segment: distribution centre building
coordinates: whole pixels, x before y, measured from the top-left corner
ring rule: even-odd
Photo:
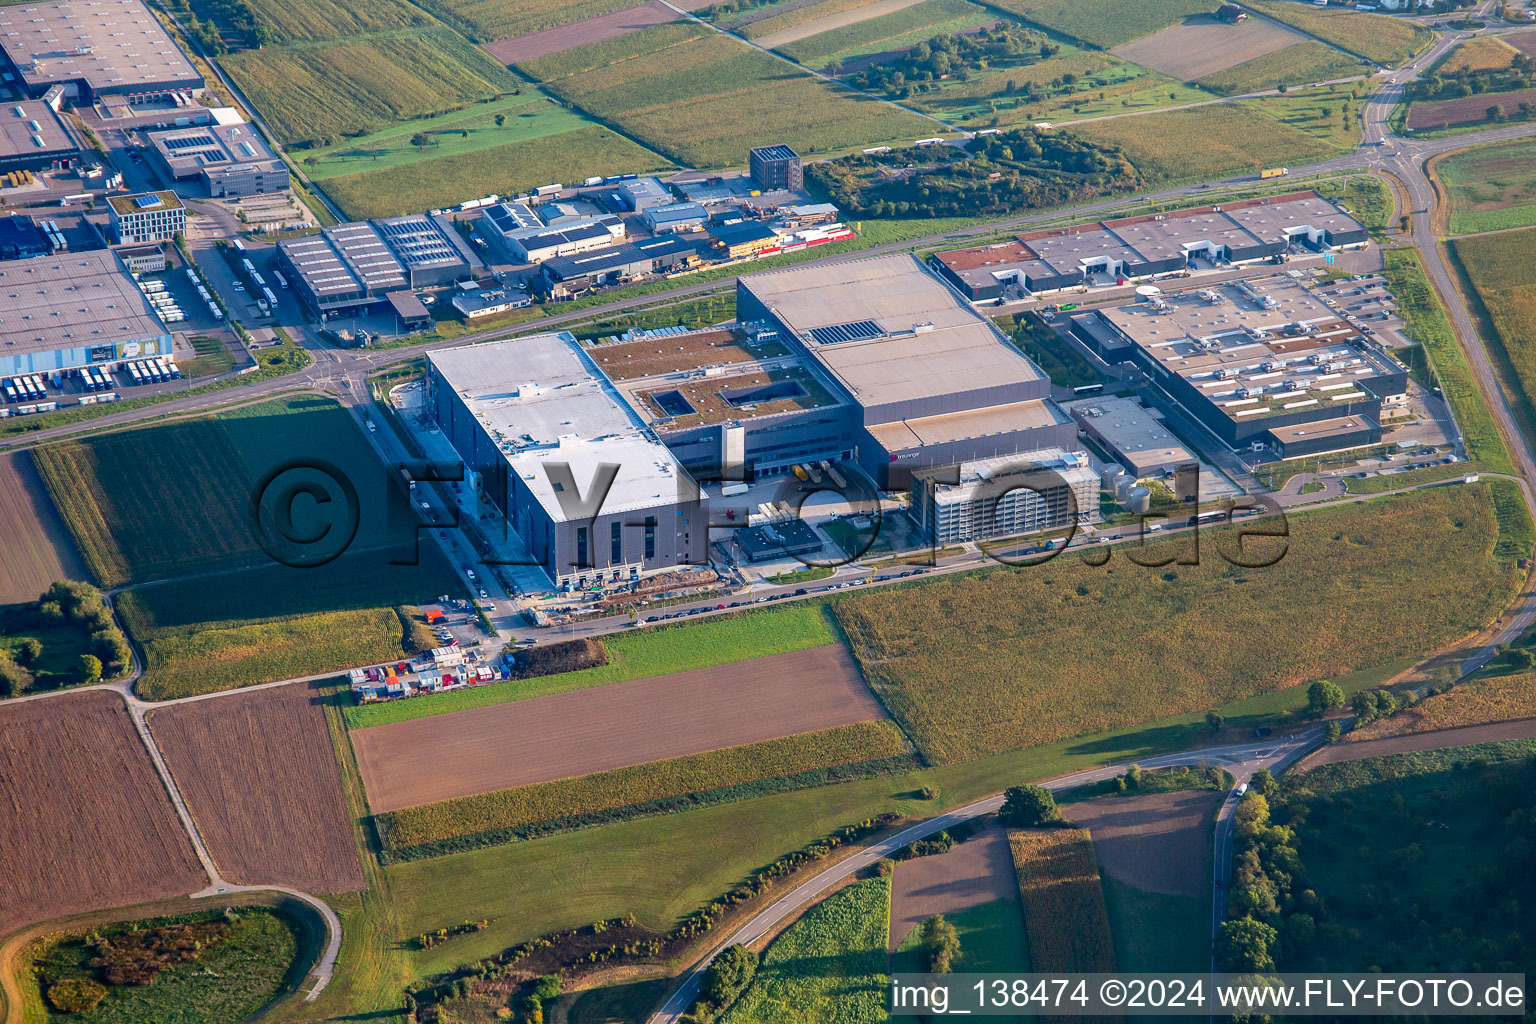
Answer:
[[[117,100],[133,105],[174,99],[190,100],[206,82],[142,0],[56,0],[50,3],[17,4],[0,7],[0,49],[26,93],[36,99],[58,84],[68,98],[80,105]]]
[[[1406,404],[1407,369],[1291,277],[1281,274],[1180,294],[1147,296],[1144,302],[1098,310],[1091,316],[1126,344],[1129,357],[1145,370],[1150,379],[1229,448],[1259,453],[1267,459],[1287,459],[1374,444],[1383,436],[1383,412]]]
[[[487,344],[436,350],[427,354],[428,402],[437,424],[556,585],[586,586],[598,582],[617,582],[682,565],[707,564],[708,504],[695,482],[650,428],[627,406],[569,333],[557,332]]]
[[[1007,242],[940,253],[935,258],[941,273],[973,302],[1000,299],[1010,287],[1025,295],[1181,272],[1204,261],[1209,266],[1235,265],[1282,258],[1291,251],[1312,252],[1368,244],[1368,232],[1359,222],[1316,192],[1305,192],[1029,233]]]
[[[167,355],[172,352],[170,333],[138,286],[110,249],[49,255],[0,263],[0,375],[49,372],[143,356]]]
[[[857,411],[845,454],[859,464],[882,490],[907,488],[912,470],[1055,448],[1070,450],[1076,441],[1076,424],[1049,400],[1051,381],[990,322],[970,308],[915,256],[904,253],[848,261],[825,268],[795,268],[744,276],[738,280],[737,318],[783,341]]]
[[[1181,467],[1196,463],[1198,459],[1151,412],[1134,399],[1103,395],[1066,402],[1062,406],[1077,422],[1082,433],[1092,438],[1137,479],[1174,473]]]
[[[82,151],[82,143],[48,103],[38,100],[4,103],[0,113],[0,172],[23,170],[35,171],[71,167],[78,161]]]
[[[471,274],[472,264],[468,255],[434,219],[424,215],[407,215],[383,220],[345,223],[323,229],[320,233],[279,241],[275,258],[309,312],[321,319],[360,314],[387,304],[389,292],[450,283]]]

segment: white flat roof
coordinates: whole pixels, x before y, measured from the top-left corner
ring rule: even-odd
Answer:
[[[799,268],[748,275],[739,281],[785,324],[800,335],[803,346],[863,404],[876,405],[946,395],[978,388],[1037,381],[1042,373],[986,320],[961,300],[913,254],[899,253],[820,267]],[[816,333],[850,326],[852,340],[821,342]],[[856,325],[872,323],[881,333],[871,338]]]
[[[694,498],[697,487],[675,458],[623,401],[587,358],[569,332],[560,332],[428,352],[427,358],[464,401],[479,423],[497,442],[511,466],[554,522],[652,508]],[[603,464],[617,465],[618,471],[599,509],[588,506],[593,484]],[[564,495],[550,475],[550,463],[566,463],[579,494]]]

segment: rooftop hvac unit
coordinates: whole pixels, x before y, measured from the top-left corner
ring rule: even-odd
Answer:
[[[1239,387],[1236,392],[1236,397],[1243,399],[1253,397],[1254,393],[1253,389],[1246,387]]]
[[[1280,368],[1280,364],[1274,361],[1265,361],[1260,364],[1259,369],[1263,372],[1272,372],[1277,370]]]
[[[1294,380],[1286,380],[1281,386],[1283,391],[1292,392],[1300,390],[1300,386],[1298,382]]]
[[[1220,380],[1224,380],[1233,376],[1233,372],[1230,368],[1222,367],[1214,371],[1214,376]]]

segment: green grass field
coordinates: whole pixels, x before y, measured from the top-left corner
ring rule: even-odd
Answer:
[[[519,84],[506,68],[447,28],[439,26],[419,31],[406,31],[338,41],[249,50],[225,57],[220,64],[260,112],[282,144],[330,144],[346,136],[373,133],[403,121],[442,113],[509,92]]]
[[[1220,95],[1234,95],[1272,89],[1284,84],[1288,87],[1365,75],[1373,71],[1369,66],[1315,40],[1307,40],[1270,54],[1253,59],[1200,79],[1198,84]]]
[[[1496,337],[1487,340],[1496,342],[1516,377],[1517,403],[1524,411],[1527,424],[1536,416],[1532,406],[1536,399],[1536,320],[1536,284],[1522,265],[1536,254],[1536,227],[1465,237],[1452,242],[1453,252],[1475,293],[1476,307],[1486,321],[1490,322]]]
[[[222,341],[208,336],[193,336],[188,339],[196,354],[195,358],[181,361],[180,367],[185,377],[192,378],[228,372],[234,366],[234,357]]]
[[[960,943],[960,954],[954,963],[954,970],[967,973],[1022,973],[1030,970],[1028,946],[1020,904],[1014,898],[1003,898],[944,914],[945,919],[955,927]],[[925,973],[928,967],[917,929],[913,930],[891,958],[891,973]]]
[[[1259,171],[1263,167],[1308,163],[1351,150],[1358,139],[1358,126],[1345,128],[1339,109],[1344,97],[1325,93],[1312,96],[1291,96],[1220,104],[1134,117],[1104,119],[1073,125],[1073,130],[1093,140],[1119,145],[1143,174],[1166,180],[1206,179]]]
[[[747,148],[773,141],[787,143],[804,155],[839,152],[872,144],[931,136],[937,125],[882,102],[862,97],[799,72],[778,59],[695,25],[669,23],[526,63],[522,70],[539,78],[549,91],[660,153],[692,167],[740,166]]]
[[[908,770],[917,766],[909,745],[897,727],[889,721],[866,722],[560,780],[398,810],[375,816],[383,847],[397,854],[428,843],[433,853],[525,838],[530,826],[547,825],[545,831],[671,811],[732,799],[742,799],[791,788],[785,781],[798,775],[812,776],[796,783],[801,788],[837,781],[839,774],[827,770],[865,762],[875,768],[893,763]],[[617,813],[626,808],[635,808],[635,813]]]
[[[895,12],[824,32],[778,47],[778,51],[810,67],[826,69],[860,56],[904,50],[940,34],[964,32],[997,21],[996,14],[966,0],[926,0],[922,3]]]
[[[1460,347],[1444,309],[1428,280],[1417,252],[1406,248],[1384,252],[1385,272],[1405,323],[1405,334],[1422,346],[1465,439],[1470,457],[1489,472],[1514,473],[1509,454],[1492,416],[1483,400],[1473,373]]]
[[[568,131],[405,163],[394,169],[373,169],[324,179],[323,188],[350,216],[362,218],[388,216],[443,207],[489,194],[511,195],[553,182],[568,182],[599,174],[646,173],[671,170],[674,166],[669,160],[604,127],[592,124]]]
[[[415,698],[404,701],[346,708],[346,717],[350,728],[361,728],[653,676],[696,669],[815,647],[838,642],[837,631],[819,602],[803,601],[770,611],[709,618],[701,622],[636,631],[604,638],[610,661],[601,667]]]
[[[373,171],[394,171],[418,163],[434,163],[446,158],[570,132],[591,125],[587,119],[529,88],[521,93],[428,118],[397,124],[359,138],[348,138],[330,146],[312,148],[303,152],[301,163],[311,177],[318,181]],[[411,138],[418,133],[425,134],[431,143],[423,148],[412,145]],[[499,128],[494,121],[499,114],[505,121]]]
[[[1487,484],[1439,489],[1292,517],[1285,556],[1269,569],[1239,569],[1216,555],[1220,532],[1206,534],[1201,565],[1148,569],[1114,560],[1102,569],[1064,558],[1033,569],[980,571],[833,600],[832,606],[867,679],[929,760],[945,762],[1062,739],[1085,731],[1117,728],[1164,713],[1193,710],[1432,649],[1492,622],[1519,588],[1519,573],[1494,556],[1500,528]],[[1282,643],[1283,623],[1300,616],[1314,623],[1306,644]],[[1413,535],[1440,552],[1433,572],[1428,571],[1402,536]],[[1051,609],[1051,615],[1020,615],[1022,608]]]
[[[1450,204],[1450,232],[1457,235],[1536,225],[1536,140],[1518,140],[1513,142],[1478,146],[1449,155],[1436,164],[1437,175],[1446,188]]]
[[[1450,962],[1467,971],[1496,970],[1536,958],[1536,897],[1529,874],[1529,850],[1536,834],[1532,793],[1536,786],[1536,741],[1525,740],[1395,755],[1324,766],[1287,781],[1282,822],[1294,826],[1306,879],[1320,901],[1316,941],[1280,963],[1283,970],[1431,970]]]
[[[109,985],[101,1002],[88,1012],[58,1013],[44,999],[48,986],[61,980],[98,979],[98,972],[91,967],[92,947],[83,936],[63,935],[47,940],[25,977],[38,988],[32,999],[40,1022],[74,1022],[78,1024],[148,1024],[165,1021],[238,1021],[255,1012],[281,990],[299,950],[297,926],[284,916],[265,908],[246,906],[233,911],[235,922],[225,937],[202,948],[193,961],[168,966],[148,985]],[[111,941],[136,929],[225,919],[223,908],[201,914],[103,927],[95,933]]]
[[[753,980],[737,1001],[719,1018],[720,1024],[780,1024],[791,1019],[801,1024],[879,1024],[887,1019],[888,968],[886,951],[890,909],[890,880],[879,878],[858,882],[817,904],[770,945]]]
[[[1384,15],[1333,8],[1322,9],[1292,0],[1254,0],[1248,6],[1264,15],[1285,23],[1319,39],[1371,61],[1388,66],[1398,65],[1430,44],[1434,36],[1429,30],[1404,19]]]
[[[1208,900],[1185,896],[1149,892],[1105,875],[1101,879],[1114,944],[1117,970],[1129,972],[1203,972],[1209,969],[1210,919],[1211,908]]]
[[[1181,22],[1192,15],[1214,13],[1220,5],[1216,0],[1109,0],[1096,4],[1085,4],[1072,0],[1004,0],[995,5],[1027,20],[1102,49],[1109,49]]]

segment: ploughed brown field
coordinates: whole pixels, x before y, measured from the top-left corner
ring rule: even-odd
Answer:
[[[1112,54],[1183,81],[1202,78],[1305,41],[1307,36],[1279,23],[1253,18],[1235,26],[1212,17],[1196,17],[1112,49]]]
[[[0,938],[22,926],[68,915],[190,894],[209,884],[120,695],[106,691],[89,691],[0,706],[0,911]]]
[[[221,874],[241,884],[278,884],[317,893],[356,891],[366,887],[350,820],[346,812],[337,763],[318,693],[302,683],[178,704],[149,712],[148,724]]]
[[[1501,106],[1508,115],[1517,115],[1520,102],[1536,102],[1536,89],[1524,89],[1511,92],[1479,94],[1448,100],[1412,104],[1408,110],[1407,127],[1416,130],[1432,130],[1440,127],[1482,122],[1487,120],[1487,110],[1494,105]]]
[[[626,34],[654,25],[677,20],[678,14],[663,4],[654,0],[648,3],[568,24],[484,43],[484,49],[501,62],[510,65]]]
[[[1019,890],[1006,832],[1001,827],[990,826],[944,854],[920,857],[900,862],[892,875],[889,951],[894,952],[908,935],[926,919],[935,914],[950,914],[999,899],[1018,899]]]
[[[1536,738],[1536,717],[1519,720],[1461,727],[1325,746],[1302,759],[1294,770],[1300,772],[1323,765],[1387,755],[1510,740]]]
[[[650,762],[885,717],[884,709],[864,684],[843,645],[828,645],[808,650],[355,730],[350,734],[372,811],[379,812]]]
[[[60,579],[87,580],[85,568],[27,453],[0,456],[0,529],[5,537],[5,557],[0,559],[0,605],[32,601],[53,582]]]
[[[1095,855],[1101,871],[1122,882],[1150,892],[1200,897],[1207,895],[1212,854],[1211,821],[1223,794],[1210,790],[1192,790],[1090,799],[1063,809],[1063,816],[1091,832]]]

